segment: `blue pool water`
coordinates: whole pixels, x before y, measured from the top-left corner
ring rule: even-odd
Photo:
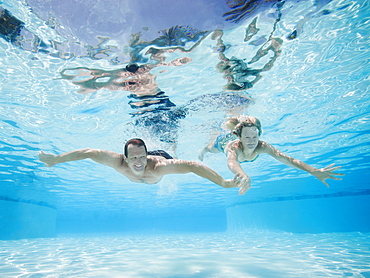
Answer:
[[[247,1],[202,0],[190,5],[187,1],[146,1],[145,6],[130,0],[111,3],[104,1],[16,1],[0,1],[0,91],[0,149],[0,277],[370,277],[369,248],[370,217],[369,124],[369,1],[257,1],[238,12],[238,5]],[[252,188],[241,197],[236,189],[225,189],[192,174],[166,176],[156,185],[133,183],[113,170],[88,160],[66,163],[48,169],[38,160],[37,152],[41,150],[57,154],[86,147],[122,152],[123,143],[133,137],[143,138],[150,149],[164,149],[180,159],[197,160],[199,151],[219,129],[226,117],[243,113],[259,117],[263,128],[262,139],[280,150],[317,168],[334,163],[343,167],[337,172],[346,173],[342,181],[329,180],[329,189],[309,174],[281,164],[266,155],[242,166],[252,180]],[[203,162],[228,179],[233,177],[222,154],[207,154]],[[125,66],[134,63],[147,67],[145,72],[124,82]]]

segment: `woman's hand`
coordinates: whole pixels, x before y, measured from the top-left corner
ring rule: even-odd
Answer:
[[[329,187],[328,182],[327,184],[326,179],[343,180],[334,176],[343,176],[346,174],[338,173],[333,173],[333,171],[341,168],[341,166],[332,167],[335,165],[334,163],[324,168],[318,169],[315,171],[311,172],[311,174],[321,181],[323,183],[328,187]]]
[[[206,153],[206,149],[205,148],[203,149],[202,150],[199,155],[198,158],[200,161],[203,161],[205,153]]]

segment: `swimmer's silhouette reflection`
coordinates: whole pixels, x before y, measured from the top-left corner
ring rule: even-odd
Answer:
[[[256,12],[262,9],[270,9],[271,7],[275,7],[278,15],[276,20],[280,22],[281,14],[281,10],[285,3],[285,0],[227,0],[226,3],[231,9],[231,11],[224,13],[225,20],[231,22],[238,23],[243,20],[256,14]],[[308,12],[296,25],[293,31],[288,35],[287,34],[287,39],[291,40],[295,39],[302,33],[303,29],[303,25],[309,20],[315,17],[329,14],[331,12],[327,10],[323,10],[321,9],[333,0],[317,0],[312,4],[315,6],[315,10]]]
[[[234,57],[228,58],[225,54],[227,47],[222,40],[223,32],[222,30],[218,30],[212,33],[212,39],[217,41],[216,45],[219,52],[219,56],[220,62],[216,65],[217,71],[224,73],[223,77],[227,80],[227,84],[223,87],[226,91],[239,91],[249,89],[262,78],[261,73],[270,70],[281,53],[281,46],[283,41],[279,38],[273,38],[271,32],[270,38],[266,41],[261,42],[262,46],[257,51],[253,57],[247,62],[243,61],[244,59]],[[255,26],[255,19],[249,26],[246,31],[246,36],[244,41],[247,41],[253,37],[258,31]],[[250,65],[257,62],[264,57],[271,54],[272,52],[273,54],[268,61],[262,67],[254,68]]]
[[[187,57],[183,57],[174,60],[168,63],[162,61],[156,64],[145,64],[140,66],[135,63],[127,65],[126,67],[114,70],[109,70],[93,69],[82,67],[64,69],[61,73],[63,79],[71,80],[73,84],[80,86],[79,93],[88,94],[104,88],[113,91],[126,91],[131,92],[130,98],[136,99],[129,103],[134,108],[147,107],[154,104],[161,103],[168,103],[164,106],[172,106],[175,104],[172,104],[160,89],[155,80],[157,75],[151,73],[150,71],[155,68],[161,66],[180,66],[188,63],[192,60]]]
[[[102,89],[107,89],[111,91],[125,91],[129,92],[128,97],[131,100],[127,103],[134,111],[130,113],[133,117],[133,122],[135,126],[142,127],[157,137],[160,141],[172,144],[176,144],[177,135],[176,131],[179,119],[185,118],[186,113],[181,110],[177,110],[171,109],[176,106],[169,98],[159,87],[155,79],[157,75],[150,72],[153,69],[160,66],[180,66],[188,63],[192,60],[187,57],[181,57],[166,63],[162,51],[153,51],[151,59],[159,62],[156,64],[149,64],[138,65],[135,63],[130,64],[123,68],[114,70],[110,70],[92,69],[83,67],[64,69],[61,73],[62,78],[71,80],[73,84],[77,85],[81,88],[77,92],[85,94],[92,93]]]
[[[48,52],[46,44],[37,36],[25,28],[25,23],[15,17],[7,10],[1,7],[0,8],[0,36],[7,41],[20,48],[26,50],[36,52],[42,51],[43,52]]]

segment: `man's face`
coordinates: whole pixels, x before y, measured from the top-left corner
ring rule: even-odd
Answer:
[[[138,146],[131,144],[129,145],[128,146],[127,151],[128,155],[127,156],[126,161],[130,169],[135,173],[141,173],[145,171],[145,168],[147,164],[147,154],[144,146]]]

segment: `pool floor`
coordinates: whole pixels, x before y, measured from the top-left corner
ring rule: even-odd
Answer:
[[[226,233],[128,235],[111,234],[107,235],[62,235],[56,238],[28,239],[12,241],[1,241],[0,262],[1,277],[218,277],[326,277],[370,277],[370,233],[296,234],[256,230],[238,234]]]

